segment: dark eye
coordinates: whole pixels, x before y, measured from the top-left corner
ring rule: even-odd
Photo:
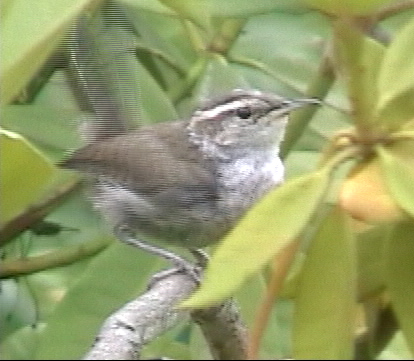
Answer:
[[[239,118],[244,119],[249,119],[247,118],[251,117],[252,113],[251,109],[249,107],[245,106],[246,107],[241,107],[236,110],[236,113]]]

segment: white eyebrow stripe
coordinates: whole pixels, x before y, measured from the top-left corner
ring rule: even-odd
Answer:
[[[211,109],[205,110],[202,111],[203,115],[204,116],[208,118],[214,118],[220,114],[227,111],[236,109],[244,105],[244,102],[243,102],[239,100],[235,100],[228,103],[225,103],[217,106]]]

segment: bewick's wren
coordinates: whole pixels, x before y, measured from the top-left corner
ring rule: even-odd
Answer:
[[[93,181],[93,203],[104,215],[107,221],[114,226],[122,225],[139,234],[147,241],[159,241],[192,249],[206,246],[217,242],[230,230],[249,207],[270,190],[283,181],[284,167],[279,157],[279,147],[283,137],[289,112],[305,105],[320,103],[315,99],[291,100],[263,92],[235,90],[229,94],[200,106],[188,120],[162,123],[142,127],[127,134],[117,136],[90,144],[74,152],[70,158],[60,164],[64,167],[79,170],[87,174]]]

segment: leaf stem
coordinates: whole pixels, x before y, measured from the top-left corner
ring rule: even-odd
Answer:
[[[346,161],[350,159],[354,158],[360,154],[360,148],[356,145],[350,145],[340,150],[335,151],[331,156],[326,157],[321,160],[318,166],[319,170],[328,169],[330,173],[335,170],[338,166],[342,164]]]
[[[299,241],[295,240],[283,248],[273,259],[273,270],[270,281],[268,285],[264,299],[258,309],[254,324],[252,328],[250,340],[248,347],[248,351],[247,360],[257,360],[259,355],[258,354],[261,340],[268,323],[272,309],[276,300],[280,294],[284,281],[292,264],[299,247]]]
[[[181,19],[181,22],[188,37],[193,49],[198,53],[201,53],[205,51],[205,44],[197,29],[197,27],[190,21],[185,19]]]

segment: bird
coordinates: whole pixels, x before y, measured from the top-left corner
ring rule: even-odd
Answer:
[[[76,170],[84,174],[90,186],[90,197],[95,207],[102,213],[106,223],[113,229],[128,229],[131,234],[138,235],[145,243],[178,246],[188,249],[197,249],[218,243],[236,224],[249,208],[272,189],[281,185],[284,179],[284,166],[279,154],[290,112],[304,106],[320,104],[320,100],[313,98],[290,99],[269,92],[236,89],[225,94],[203,102],[185,119],[143,126],[125,133],[92,142],[75,151],[60,163],[61,167]]]

